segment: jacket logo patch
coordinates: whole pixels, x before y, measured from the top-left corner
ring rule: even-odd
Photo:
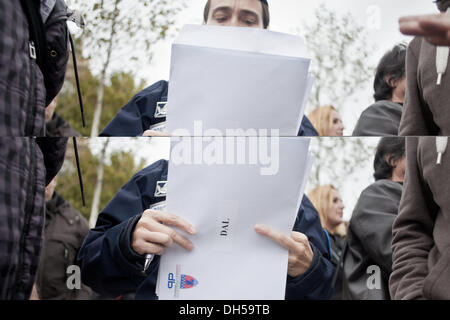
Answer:
[[[156,118],[165,118],[167,114],[167,102],[157,102],[156,108],[154,116]]]
[[[165,197],[167,192],[167,181],[158,181],[156,185],[156,188],[154,196],[157,197]]]

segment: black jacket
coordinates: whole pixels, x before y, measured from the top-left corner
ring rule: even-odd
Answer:
[[[347,245],[343,259],[344,266],[343,299],[360,300],[383,300],[390,299],[389,292],[389,277],[392,271],[392,226],[397,215],[402,192],[402,184],[388,180],[379,180],[371,185],[362,192],[353,212],[347,236]],[[368,269],[373,266],[380,271],[380,288],[369,288],[367,284],[370,276],[374,274],[374,269]]]
[[[353,132],[353,136],[398,136],[399,127],[403,108],[401,104],[391,102],[391,101],[382,100],[375,103],[365,110],[361,115]]]

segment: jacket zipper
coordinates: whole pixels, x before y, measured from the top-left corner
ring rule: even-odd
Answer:
[[[35,93],[35,71],[34,69],[36,61],[36,51],[35,46],[33,41],[30,41],[29,45],[30,63],[30,97],[27,109],[28,111],[26,117],[25,136],[34,136],[34,112],[36,112],[36,102],[37,104]],[[29,132],[28,129],[30,128],[32,129]]]
[[[21,278],[24,271],[25,247],[25,239],[29,232],[30,225],[30,221],[33,214],[35,197],[34,193],[36,192],[35,185],[36,164],[35,155],[36,148],[34,138],[28,138],[30,143],[30,158],[29,179],[26,202],[25,207],[25,212],[24,225],[20,240],[20,246],[18,266],[18,270],[16,276],[15,286],[16,290],[13,293],[13,299],[17,299],[16,294],[19,288],[22,292],[26,288],[22,288]]]

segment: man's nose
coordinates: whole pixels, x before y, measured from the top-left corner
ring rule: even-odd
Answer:
[[[239,24],[239,20],[237,16],[238,15],[233,15],[229,21],[228,26],[237,27],[241,26]]]

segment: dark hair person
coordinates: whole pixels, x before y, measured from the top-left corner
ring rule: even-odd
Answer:
[[[392,269],[392,251],[391,247],[392,233],[392,226],[397,215],[402,192],[402,185],[405,174],[405,138],[386,137],[381,139],[377,148],[374,161],[374,175],[376,182],[372,184],[361,193],[352,215],[347,235],[347,246],[344,250],[343,261],[343,298],[351,300],[390,300],[389,289],[389,279]]]
[[[261,1],[262,9],[262,18],[263,28],[266,29],[269,27],[270,21],[270,13],[267,0],[259,0]],[[211,0],[208,0],[205,6],[204,11],[204,15],[203,19],[205,24],[207,23],[210,13],[211,4]]]
[[[406,44],[398,44],[384,55],[380,61],[376,70],[374,85],[374,94],[375,104],[372,105],[363,112],[353,132],[353,136],[397,136],[402,113],[406,87],[405,67],[406,53]]]

